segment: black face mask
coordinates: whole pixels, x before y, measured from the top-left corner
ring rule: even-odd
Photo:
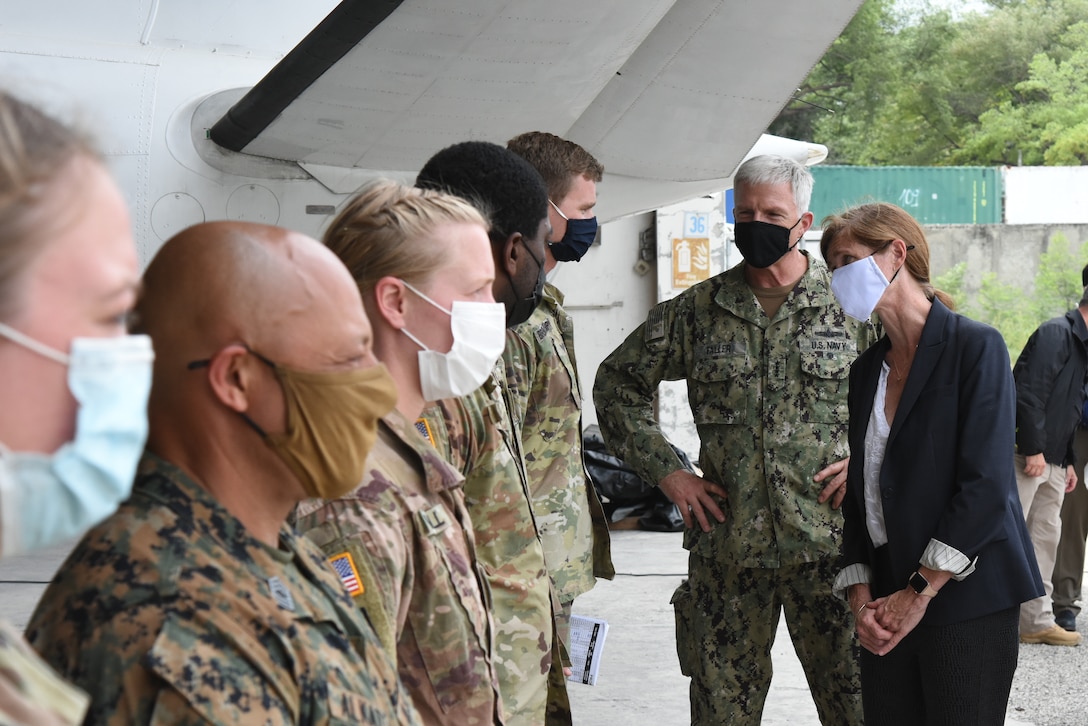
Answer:
[[[597,219],[595,217],[588,219],[567,219],[567,226],[565,234],[560,241],[548,244],[554,258],[558,261],[579,261],[586,253],[595,240],[598,230]]]
[[[738,222],[734,225],[734,235],[735,243],[748,265],[757,268],[768,268],[797,246],[801,238],[791,246],[788,240],[793,229],[801,220],[800,219],[790,228],[758,221]]]
[[[506,322],[507,328],[512,328],[526,321],[542,300],[546,275],[542,259],[537,258],[529,248],[524,237],[520,240],[526,251],[536,264],[538,268],[538,273],[534,288],[528,296],[523,297],[517,288],[515,281],[506,273],[510,282],[510,286],[516,298],[512,304],[507,304],[507,318]]]

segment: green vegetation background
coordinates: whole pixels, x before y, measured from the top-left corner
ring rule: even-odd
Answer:
[[[1032,295],[1025,295],[1020,287],[998,280],[993,273],[986,275],[978,292],[969,301],[963,286],[966,264],[962,261],[932,281],[935,286],[951,295],[956,303],[958,312],[991,325],[1000,331],[1009,349],[1011,361],[1015,361],[1030,335],[1040,323],[1069,311],[1077,306],[1082,296],[1082,270],[1088,262],[1088,243],[1072,243],[1061,234],[1056,234],[1051,240],[1048,250],[1041,255]]]
[[[825,144],[831,151],[826,164],[941,166],[946,165],[1080,165],[1088,162],[1088,0],[988,0],[980,11],[958,13],[925,0],[867,0],[769,128],[770,133]]]
[[[1088,0],[985,0],[980,9],[964,12],[968,5],[924,0],[867,0],[769,128],[770,133],[825,144],[829,150],[828,164],[934,166],[1078,166],[1088,163]],[[1014,361],[1031,333],[1041,322],[1074,308],[1082,296],[1081,270],[1088,261],[1088,245],[1056,235],[1039,261],[1032,295],[989,274],[970,300],[964,290],[964,263],[952,268],[933,282],[954,297],[961,312],[992,325],[1002,332]]]

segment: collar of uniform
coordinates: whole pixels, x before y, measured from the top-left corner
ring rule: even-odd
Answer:
[[[269,547],[252,536],[241,522],[181,468],[149,451],[145,451],[138,468],[134,492],[155,500],[169,508],[180,518],[185,520],[204,535],[218,542],[228,551],[235,552],[238,547],[257,547],[267,551],[275,559],[282,562],[290,561],[294,555],[294,537],[285,522],[279,527],[280,548]]]
[[[543,301],[551,303],[555,305],[562,305],[565,299],[565,295],[556,286],[549,282],[546,282],[543,291]]]
[[[807,269],[792,292],[784,302],[776,317],[782,316],[783,311],[791,312],[810,307],[825,307],[836,303],[830,289],[831,276],[825,264],[803,250],[799,250],[808,260]],[[718,288],[714,294],[714,299],[717,304],[737,316],[755,322],[769,322],[759,305],[744,276],[745,263],[742,262],[718,276]]]

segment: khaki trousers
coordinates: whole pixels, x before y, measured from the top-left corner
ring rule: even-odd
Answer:
[[[1066,467],[1047,463],[1042,475],[1030,478],[1024,473],[1025,457],[1017,454],[1014,459],[1019,496],[1044,586],[1044,595],[1021,604],[1019,628],[1021,634],[1035,633],[1048,629],[1054,625],[1052,602],[1053,583],[1052,578],[1056,554],[1061,532],[1061,521],[1060,514],[1064,495]]]

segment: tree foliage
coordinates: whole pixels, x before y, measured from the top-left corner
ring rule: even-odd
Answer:
[[[1008,347],[1011,359],[1015,360],[1032,332],[1044,321],[1063,314],[1077,306],[1082,295],[1081,271],[1088,262],[1088,243],[1071,244],[1062,234],[1055,234],[1050,240],[1047,250],[1041,255],[1033,285],[1034,293],[1027,297],[1018,286],[1000,281],[994,273],[989,273],[983,277],[980,289],[970,297],[965,288],[966,262],[960,262],[932,281],[934,286],[948,293],[956,303],[959,312],[993,326],[1001,333]]]
[[[978,165],[1017,164],[1078,165],[1088,162],[1088,0],[990,0],[988,12],[957,16],[922,1],[908,14],[893,0],[866,0],[855,17],[806,79],[792,101],[770,127],[770,132],[827,144],[831,163],[878,165]]]

